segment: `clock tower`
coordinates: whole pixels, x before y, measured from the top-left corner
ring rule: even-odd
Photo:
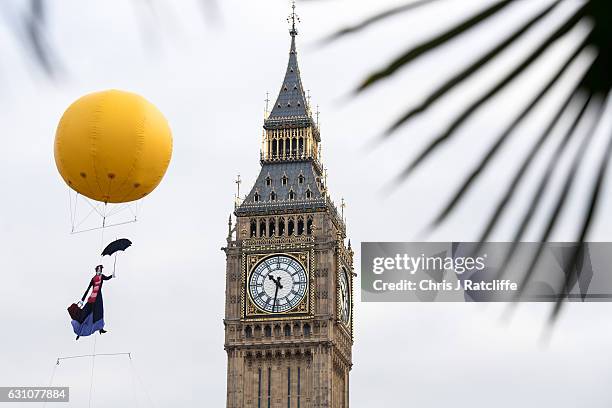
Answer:
[[[320,157],[321,138],[317,121],[313,119],[309,101],[304,91],[298,66],[296,42],[297,32],[295,6],[291,17],[289,61],[277,100],[264,121],[262,147],[260,155],[261,170],[253,186],[244,199],[236,203],[234,223],[230,215],[226,252],[225,349],[228,357],[227,374],[227,408],[307,408],[314,407],[345,408],[349,406],[349,374],[352,364],[353,324],[353,252],[349,243],[345,246],[346,234],[345,221],[330,198]]]

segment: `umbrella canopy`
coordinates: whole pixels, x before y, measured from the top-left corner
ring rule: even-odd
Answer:
[[[107,255],[111,255],[118,251],[123,251],[132,245],[132,242],[128,239],[122,238],[124,239],[119,239],[112,242],[104,249],[101,255],[103,256]]]

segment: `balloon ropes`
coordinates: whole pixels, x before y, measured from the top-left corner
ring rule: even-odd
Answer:
[[[161,112],[151,103],[137,94],[116,90],[107,90],[83,96],[70,105],[61,118],[55,136],[54,153],[57,169],[69,188],[69,208],[72,233],[89,231],[136,221],[138,217],[138,201],[152,192],[160,183],[168,167],[172,153],[172,135],[167,121]]]

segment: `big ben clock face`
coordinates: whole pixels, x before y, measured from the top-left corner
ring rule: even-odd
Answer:
[[[340,272],[340,320],[347,325],[350,323],[351,309],[350,289],[348,277],[346,270],[343,267]]]
[[[303,300],[307,293],[308,285],[307,275],[301,263],[291,256],[285,255],[273,255],[262,260],[255,266],[250,275],[248,283],[248,291],[251,299],[256,306],[263,311],[269,313],[285,313],[295,308]]]

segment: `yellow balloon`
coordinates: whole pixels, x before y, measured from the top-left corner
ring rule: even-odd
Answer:
[[[55,161],[59,172],[66,183],[77,192],[94,200],[110,203],[130,202],[144,197],[156,188],[167,170],[172,154],[172,135],[167,121],[159,110],[144,98],[136,94],[117,90],[109,90],[85,95],[70,105],[61,118],[56,133],[54,147]]]

